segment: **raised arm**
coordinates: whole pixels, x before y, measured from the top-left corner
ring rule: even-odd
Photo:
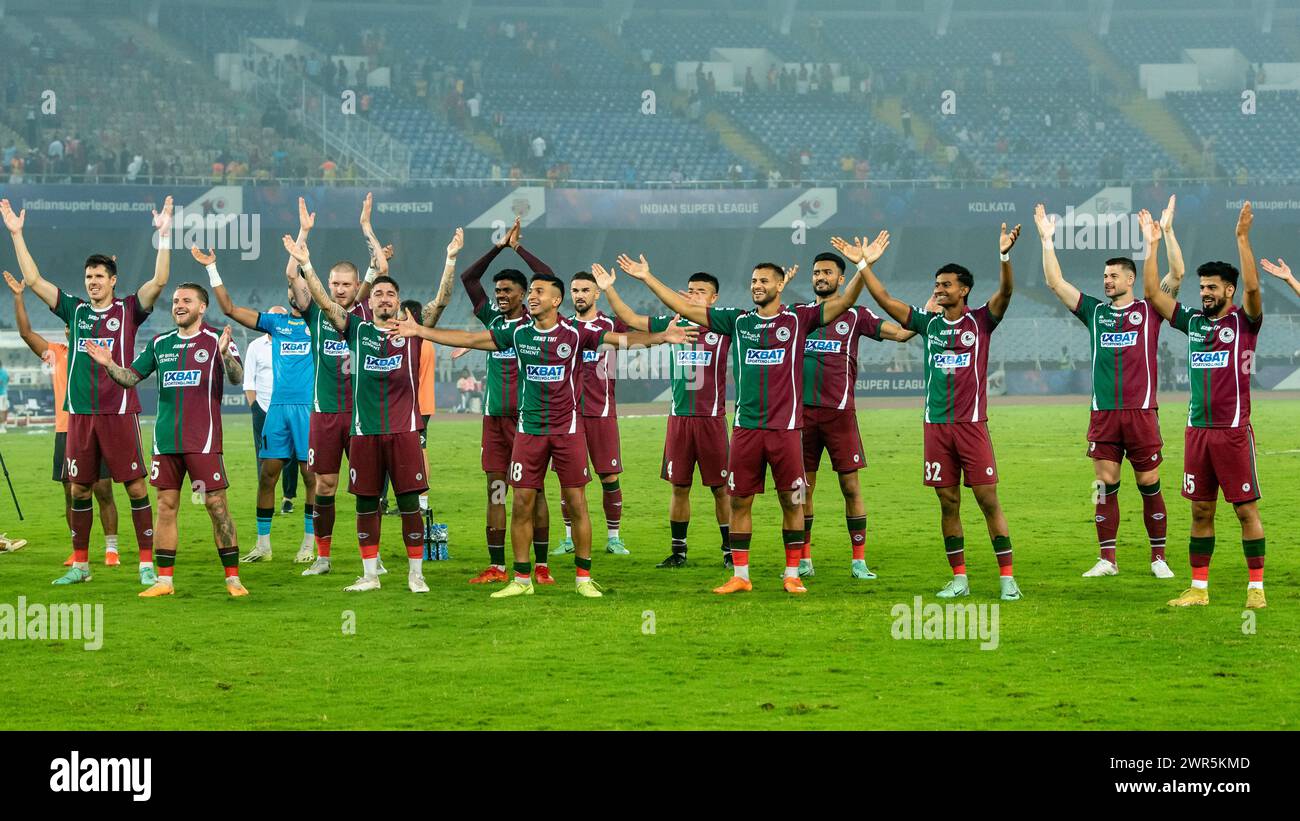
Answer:
[[[485,330],[473,332],[454,329],[437,329],[422,324],[411,317],[404,315],[386,331],[390,336],[417,337],[442,345],[490,351],[499,350],[491,333]]]
[[[242,362],[235,352],[230,326],[226,326],[219,339],[218,346],[228,382],[237,385],[242,384],[244,376],[244,370]]]
[[[297,263],[307,284],[312,299],[327,316],[340,333],[346,333],[348,324],[347,313],[342,306],[332,300],[325,288],[313,270],[309,256],[309,251],[305,243],[296,243],[287,234],[282,237],[285,249]]]
[[[489,303],[489,299],[482,285],[481,280],[488,268],[508,242],[510,235],[509,231],[501,242],[495,245],[480,258],[468,267],[460,276],[461,282],[470,298],[473,311],[477,314]]]
[[[708,311],[705,307],[692,304],[679,293],[658,280],[651,272],[644,255],[640,255],[637,261],[625,254],[621,254],[617,261],[620,268],[630,276],[643,282],[668,309],[694,323],[703,326],[708,327]]]
[[[880,334],[882,340],[888,340],[902,343],[907,341],[916,336],[916,332],[904,328],[892,322],[885,321],[881,323]]]
[[[358,294],[358,300],[363,301],[367,299],[375,278],[382,275],[388,275],[389,271],[388,260],[391,256],[391,248],[387,249],[381,246],[372,227],[371,218],[373,202],[373,194],[368,192],[364,201],[360,219],[360,225],[367,242],[370,253],[370,263]]]
[[[1240,273],[1243,290],[1243,309],[1247,317],[1252,320],[1259,319],[1263,315],[1262,300],[1262,292],[1257,267],[1249,239],[1249,232],[1253,222],[1253,213],[1251,205],[1248,201],[1243,204],[1236,227],[1236,237],[1239,254]]]
[[[649,317],[637,313],[621,299],[614,287],[615,274],[597,263],[592,265],[592,273],[596,277],[597,283],[607,298],[610,306],[617,318],[634,331],[649,332]],[[605,280],[606,284],[600,285]]]
[[[1286,283],[1299,298],[1300,296],[1300,282],[1292,273],[1289,265],[1285,263],[1283,259],[1279,257],[1276,264],[1265,258],[1260,259],[1259,264],[1266,272]]]
[[[291,255],[288,259],[285,272],[288,285],[291,290],[291,299],[293,306],[301,313],[305,312],[312,299],[305,280],[298,272],[297,262]],[[299,197],[298,201],[299,211],[299,230],[296,240],[297,244],[306,244],[310,232],[313,227],[316,216],[315,212],[309,212],[306,206],[305,198]]]
[[[999,280],[998,288],[988,301],[989,312],[1000,320],[1005,314],[1011,298],[1014,287],[1014,279],[1010,259],[1000,259]],[[1007,257],[1011,249],[1017,240],[1021,230],[1021,225],[1017,224],[1010,233],[1007,232],[1006,223],[1002,223],[999,242],[1000,257]]]
[[[822,324],[828,324],[850,308],[856,303],[865,285],[865,280],[859,275],[855,274],[850,280],[843,293],[826,300],[822,306]],[[879,260],[890,243],[889,232],[881,230],[871,244],[862,249],[861,258],[868,266]]]
[[[422,324],[431,327],[436,327],[437,323],[451,300],[454,281],[457,255],[463,247],[463,230],[458,227],[446,249],[446,258],[443,272],[435,298],[425,305],[422,314]]]
[[[16,326],[20,336],[36,356],[43,357],[49,346],[48,342],[41,336],[33,331],[25,307],[23,296],[25,285],[6,270],[2,272],[4,279],[13,294]]]
[[[219,275],[215,261],[215,254],[211,251],[204,252],[196,246],[191,246],[192,257],[207,270],[212,288],[218,304],[224,314],[242,325],[256,331],[259,316],[259,312],[242,306],[235,305]]]
[[[1174,233],[1173,220],[1176,202],[1176,195],[1171,195],[1166,207],[1162,212],[1160,223],[1162,235],[1166,245],[1166,253],[1169,266],[1169,271],[1160,282],[1160,289],[1176,299],[1183,280],[1185,269],[1181,248]]]
[[[13,212],[8,199],[0,199],[0,215],[11,235],[23,280],[26,286],[32,289],[37,296],[51,308],[55,307],[58,301],[58,289],[51,283],[43,279],[36,264],[25,243],[22,233],[25,222],[25,208],[17,213]]]
[[[1074,311],[1079,305],[1081,294],[1077,288],[1064,279],[1054,248],[1055,214],[1049,219],[1041,202],[1035,206],[1034,217],[1035,225],[1040,236],[1042,251],[1042,265],[1047,286],[1070,311]]]
[[[899,323],[905,325],[911,312],[910,305],[891,296],[872,270],[869,263],[865,258],[865,248],[859,238],[855,237],[852,244],[837,236],[831,239],[832,246],[852,264],[866,263],[855,278],[860,278],[872,297],[889,316]]]
[[[114,362],[108,348],[100,346],[96,342],[87,340],[85,344],[85,350],[92,360],[104,368],[111,378],[122,387],[131,388],[141,381],[141,376],[132,369],[118,365]]]
[[[152,278],[141,285],[137,292],[137,297],[142,308],[147,311],[151,310],[168,282],[170,267],[170,246],[173,211],[173,199],[170,195],[165,198],[162,212],[153,211],[153,225],[156,230],[155,244],[157,248],[154,273]]]
[[[531,271],[535,274],[541,274],[554,275],[553,270],[546,264],[521,245],[521,222],[518,217],[506,238],[507,244],[523,259]]]
[[[1147,254],[1143,264],[1143,293],[1145,298],[1149,299],[1156,310],[1165,320],[1171,320],[1178,304],[1173,296],[1159,287],[1158,264],[1157,252],[1161,238],[1161,230],[1159,224],[1154,221],[1149,212],[1144,209],[1139,212],[1139,222],[1147,243]]]

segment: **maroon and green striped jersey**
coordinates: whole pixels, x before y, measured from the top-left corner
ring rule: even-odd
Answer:
[[[580,407],[583,417],[601,417],[616,416],[615,386],[617,367],[617,350],[607,346],[601,350],[584,350],[581,369],[582,377]],[[597,312],[596,317],[589,321],[582,320],[575,316],[570,321],[575,325],[585,325],[592,331],[625,333],[629,330],[622,320],[610,317],[602,312]]]
[[[735,403],[734,426],[749,429],[789,430],[802,428],[802,376],[804,348],[809,334],[823,323],[823,305],[781,305],[775,315],[760,316],[754,309],[726,308],[709,308],[707,314],[709,329],[729,337],[733,346],[734,370],[737,397]]]
[[[350,313],[347,317],[347,342],[350,354],[352,405],[352,433],[356,435],[374,435],[417,431],[420,427],[421,417],[418,406],[419,369],[422,346],[419,339],[411,340],[398,336],[390,336],[372,321]]]
[[[136,389],[119,386],[85,351],[85,342],[89,340],[109,349],[115,365],[126,366],[135,352],[137,329],[149,318],[151,311],[144,308],[135,294],[122,298],[116,298],[104,309],[96,309],[87,301],[59,289],[57,300],[51,311],[66,323],[70,331],[65,410],[74,414],[108,414],[139,413],[141,408]]]
[[[534,435],[572,434],[578,432],[582,352],[598,349],[607,331],[595,329],[587,323],[573,323],[561,318],[554,327],[542,330],[532,322],[521,322],[489,330],[497,348],[503,350],[515,348],[520,378],[518,431]]]
[[[515,349],[511,349],[488,351],[488,362],[486,371],[484,395],[484,415],[495,417],[516,417],[519,412],[519,389],[518,366]],[[508,329],[526,321],[528,317],[526,313],[513,319],[507,318],[498,308],[484,300],[475,310],[475,316],[489,332],[499,329]]]
[[[177,328],[151,339],[128,368],[143,379],[156,372],[158,380],[158,405],[153,437],[154,454],[219,453],[223,452],[221,407],[226,370],[218,347],[220,333],[205,323],[200,323],[196,333],[187,337]],[[233,358],[239,359],[238,349],[232,344],[230,350]]]
[[[1171,322],[1174,328],[1188,335],[1188,372],[1190,392],[1188,426],[1204,428],[1245,426],[1250,424],[1250,379],[1255,369],[1255,352],[1263,317],[1249,318],[1239,306],[1232,306],[1226,314],[1216,320],[1208,317],[1200,310],[1177,303]]]
[[[1148,300],[1136,300],[1120,308],[1086,294],[1081,294],[1073,314],[1088,327],[1091,340],[1092,410],[1157,409],[1157,391],[1159,383],[1157,369],[1157,350],[1161,319]]]
[[[695,345],[673,344],[669,346],[671,360],[670,379],[672,398],[671,416],[725,416],[726,382],[726,361],[730,348],[730,337],[702,327]],[[660,333],[668,328],[673,318],[667,314],[648,318],[649,333]],[[677,324],[684,328],[700,327],[685,319],[679,319]]]
[[[854,388],[858,371],[858,353],[860,340],[865,337],[880,342],[883,320],[867,308],[855,305],[831,323],[813,330],[808,336],[804,348],[803,373],[803,405],[851,410],[855,409]]]
[[[991,334],[1001,321],[1001,317],[993,315],[986,304],[974,309],[966,308],[957,320],[948,320],[942,312],[930,313],[911,305],[906,327],[925,337],[926,401],[924,419],[926,423],[986,422],[987,390],[987,366]]]
[[[306,315],[308,330],[311,336],[311,347],[315,371],[312,405],[313,411],[328,413],[351,413],[353,405],[350,374],[351,362],[349,346],[346,338],[340,334],[328,317],[313,301],[307,308]],[[367,303],[359,301],[348,310],[349,314],[368,321],[374,318]]]

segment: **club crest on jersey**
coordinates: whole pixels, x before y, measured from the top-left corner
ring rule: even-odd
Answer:
[[[527,364],[525,371],[525,376],[527,380],[535,382],[559,382],[564,380],[565,365],[547,365]]]
[[[325,340],[322,347],[322,351],[324,355],[336,357],[345,357],[349,356],[350,352],[347,342],[342,340]]]
[[[960,335],[960,341],[963,346],[972,346],[976,340],[976,336],[974,332],[967,330]]]
[[[591,350],[583,350],[583,362],[595,362],[599,360],[600,355],[597,351]]]
[[[406,344],[406,338],[399,336],[395,336],[390,339],[390,343],[392,347],[397,348],[403,348]]]
[[[778,365],[784,363],[785,349],[752,349],[746,349],[745,364],[750,365]],[[788,329],[778,329],[778,337],[781,331],[786,331],[787,339],[789,335]]]
[[[1229,327],[1222,327],[1218,333],[1218,337],[1221,343],[1226,344],[1231,344],[1235,338],[1235,333],[1233,329]]]
[[[403,356],[402,354],[397,354],[386,357],[380,357],[367,354],[365,358],[363,367],[365,371],[382,372],[389,372],[397,369],[401,367]]]
[[[848,334],[850,327],[848,321],[840,320],[835,326],[835,331],[839,334]]]
[[[715,345],[719,342],[720,336],[716,333],[711,331],[706,333],[704,338],[707,345]]]
[[[121,324],[119,319],[115,317],[109,317],[105,324],[108,330],[115,332],[120,328]]]
[[[805,341],[805,353],[839,353],[842,349],[842,342],[838,340],[814,339],[810,338]]]
[[[781,327],[776,330],[775,335],[776,339],[781,342],[785,342],[789,340],[791,335],[790,329],[786,327]]]
[[[712,362],[713,352],[700,350],[680,350],[676,352],[676,363],[680,366],[709,366]]]
[[[971,357],[971,353],[967,352],[960,353],[944,352],[932,354],[932,362],[934,367],[942,369],[947,369],[964,368],[970,365]]]
[[[204,363],[208,361],[209,357],[209,352],[205,349],[200,349],[195,352],[194,357],[195,361],[199,363]]]
[[[1135,310],[1129,314],[1129,321],[1134,325],[1141,325],[1143,321],[1143,316],[1141,312]]]
[[[110,353],[113,351],[114,343],[114,338],[79,338],[77,345],[77,352],[86,353],[86,342],[93,342],[100,346],[108,349]]]
[[[194,387],[200,385],[201,371],[197,369],[170,371],[162,373],[162,388],[179,388]]]
[[[1117,348],[1130,347],[1136,344],[1138,333],[1137,331],[1126,331],[1124,332],[1105,332],[1100,335],[1099,341],[1100,347],[1107,348]]]
[[[280,340],[280,354],[283,356],[300,356],[309,354],[310,345],[310,341],[302,341]]]
[[[1225,350],[1219,351],[1195,351],[1190,354],[1189,364],[1192,369],[1215,369],[1227,367],[1229,352]]]
[[[572,353],[572,347],[567,343],[560,343],[556,349],[557,356],[563,359],[567,359]]]

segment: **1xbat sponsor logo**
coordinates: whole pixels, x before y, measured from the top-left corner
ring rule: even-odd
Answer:
[[[542,365],[530,364],[526,366],[525,376],[527,380],[535,382],[559,382],[564,380],[565,368],[563,365]]]
[[[322,347],[323,354],[327,356],[340,357],[347,357],[350,353],[347,342],[342,340],[325,340]]]
[[[400,368],[403,358],[403,354],[396,354],[388,357],[379,357],[368,354],[365,358],[363,367],[365,371],[379,372],[389,372]]]
[[[964,368],[970,366],[971,355],[968,351],[963,353],[936,353],[932,355],[933,366],[937,368],[951,369],[958,368]]]
[[[709,366],[712,362],[713,356],[713,352],[709,351],[691,350],[680,350],[676,352],[676,363],[681,366]]]
[[[1192,352],[1190,356],[1190,367],[1196,369],[1215,369],[1227,367],[1228,362],[1229,352],[1225,350],[1223,351],[1210,351]]]
[[[310,341],[300,341],[280,340],[280,354],[283,356],[304,356],[310,353]]]
[[[196,369],[171,371],[162,374],[162,388],[182,388],[195,387],[201,384],[201,371]]]
[[[812,339],[806,339],[805,348],[805,353],[839,353],[842,349],[842,342],[838,340]]]
[[[765,366],[782,364],[785,359],[785,349],[747,349],[745,356],[745,364],[750,365],[760,365]]]
[[[77,352],[86,353],[86,342],[92,342],[101,347],[107,348],[111,354],[114,347],[114,338],[79,338],[77,345]]]
[[[1104,348],[1118,348],[1135,346],[1138,336],[1138,331],[1126,331],[1124,332],[1108,332],[1100,334],[1100,346]]]

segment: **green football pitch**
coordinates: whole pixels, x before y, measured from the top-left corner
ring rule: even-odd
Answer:
[[[430,595],[406,590],[397,519],[384,519],[383,553],[392,572],[379,592],[343,593],[359,570],[350,496],[339,496],[334,574],[304,579],[292,559],[302,532],[301,515],[275,516],[273,562],[240,567],[251,597],[229,599],[203,507],[184,503],[174,598],[140,600],[126,497],[118,487],[123,566],[105,569],[98,520],[92,540],[93,581],[83,586],[50,587],[69,551],[59,487],[48,479],[52,433],[8,433],[0,444],[27,518],[18,522],[9,498],[0,499],[0,530],[31,540],[25,550],[0,557],[0,604],[103,603],[104,645],[94,652],[73,640],[0,640],[5,685],[0,725],[8,729],[473,728],[792,728],[1083,728],[1116,729],[1295,728],[1300,722],[1294,679],[1300,662],[1300,604],[1295,547],[1300,515],[1300,400],[1260,397],[1253,408],[1267,540],[1268,610],[1244,613],[1246,571],[1233,510],[1221,503],[1209,607],[1173,610],[1164,603],[1187,586],[1188,503],[1180,497],[1183,404],[1169,400],[1161,412],[1167,443],[1163,482],[1169,510],[1169,561],[1178,578],[1158,581],[1150,573],[1139,498],[1127,467],[1121,491],[1120,576],[1083,580],[1096,555],[1090,464],[1083,454],[1087,403],[994,405],[991,422],[1023,601],[999,604],[996,649],[980,639],[903,637],[917,595],[928,605],[948,576],[933,492],[921,486],[921,426],[917,407],[861,410],[859,416],[870,467],[862,476],[869,509],[868,560],[878,580],[853,581],[838,489],[824,463],[814,543],[817,574],[803,598],[783,593],[778,507],[772,492],[756,501],[752,594],[720,597],[709,591],[724,579],[710,497],[696,488],[689,567],[660,571],[653,566],[668,553],[667,486],[658,477],[665,418],[649,416],[622,420],[625,557],[606,555],[597,486],[587,489],[597,540],[593,575],[608,589],[603,600],[575,596],[568,557],[552,560],[560,583],[531,597],[497,601],[465,581],[485,565],[478,420],[439,420],[431,426],[432,505],[450,530],[452,561],[426,564]],[[232,503],[244,551],[254,544],[254,467],[247,421],[232,416],[225,431]],[[997,605],[997,569],[979,510],[963,492],[972,605]],[[559,539],[558,492],[552,484],[553,543]]]

